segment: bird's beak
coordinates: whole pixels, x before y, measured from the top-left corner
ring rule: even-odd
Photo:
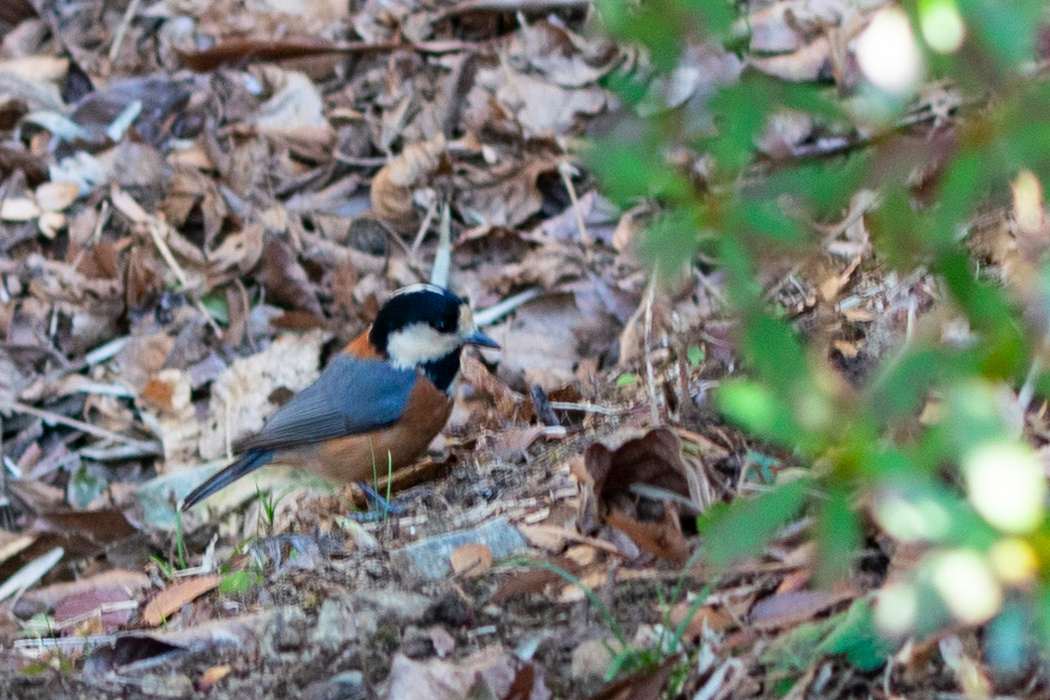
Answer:
[[[475,328],[470,334],[466,335],[463,339],[464,344],[491,348],[496,349],[500,349],[501,346],[494,340]]]

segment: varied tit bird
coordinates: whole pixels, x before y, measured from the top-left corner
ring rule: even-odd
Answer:
[[[242,456],[186,496],[181,507],[183,511],[243,476],[271,462],[306,469],[326,479],[348,483],[371,478],[374,467],[384,473],[390,464],[394,470],[411,464],[443,428],[451,412],[453,383],[460,369],[460,353],[467,344],[499,349],[499,345],[476,328],[468,302],[440,287],[420,283],[397,291],[380,309],[371,327],[349,344],[329,364],[314,383],[297,394],[268,419],[261,431],[237,446]]]

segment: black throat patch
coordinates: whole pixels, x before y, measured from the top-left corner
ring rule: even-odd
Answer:
[[[420,368],[439,390],[447,392],[460,369],[460,356],[461,350],[457,348],[456,350],[437,360],[421,364]]]

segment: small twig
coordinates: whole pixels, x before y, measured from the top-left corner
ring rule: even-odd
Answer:
[[[430,203],[423,221],[413,242],[410,249],[410,256],[414,258],[416,256],[437,211],[438,199],[435,197]]]
[[[591,0],[527,0],[523,2],[519,0],[464,0],[438,14],[438,18],[443,19],[469,13],[480,12],[519,12],[526,11],[530,12],[585,8],[591,5]]]
[[[558,172],[569,195],[574,212],[581,241],[584,247],[588,249],[594,244],[587,231],[584,218],[572,180],[572,175],[576,174],[575,168],[567,160],[562,160],[558,165]]]
[[[645,310],[644,315],[645,333],[644,346],[646,367],[647,385],[651,406],[651,414],[654,424],[661,424],[659,405],[657,398],[655,373],[652,356],[653,330],[653,305],[655,300],[656,278],[657,274],[654,269],[653,277],[650,281],[646,293]]]
[[[116,60],[120,50],[127,31],[138,10],[141,0],[131,0],[126,10],[121,22],[116,31],[113,42],[110,49],[108,57],[111,64]]]
[[[0,587],[0,601],[4,601],[13,596],[17,600],[25,590],[34,584],[56,565],[57,565],[66,552],[62,547],[55,547],[27,564],[10,576]]]
[[[451,214],[449,202],[445,201],[441,205],[441,218],[438,245],[435,255],[430,280],[431,284],[441,287],[448,288],[451,263]]]
[[[371,168],[380,168],[388,162],[387,158],[382,156],[376,157],[352,157],[336,152],[333,157],[339,163],[354,167]]]
[[[539,288],[530,288],[481,311],[476,312],[474,316],[475,323],[479,326],[488,326],[495,323],[518,307],[538,297],[543,294],[543,290]]]
[[[156,442],[136,440],[91,424],[18,402],[14,402],[11,407],[16,412],[35,416],[52,425],[61,425],[79,430],[90,435],[120,443],[145,447],[152,446],[154,450],[150,453],[156,455],[161,454],[161,446]]]
[[[89,366],[100,364],[116,356],[131,340],[131,336],[122,336],[109,341],[102,345],[87,353],[84,357],[84,363]]]
[[[159,219],[152,218],[148,221],[146,227],[155,245],[168,266],[173,272],[178,280],[181,287],[188,288],[189,284],[188,278],[175,258],[174,255],[168,246],[162,234],[162,229],[167,229],[167,224]]]
[[[549,404],[551,408],[558,410],[577,411],[582,412],[613,416],[631,412],[630,409],[623,409],[611,408],[588,403],[564,402],[551,401]]]
[[[143,108],[143,104],[141,100],[133,100],[110,124],[105,133],[108,139],[115,143],[122,141],[128,130],[141,113]]]

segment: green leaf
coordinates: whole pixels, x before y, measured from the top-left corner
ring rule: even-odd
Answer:
[[[779,399],[768,387],[756,382],[745,380],[729,380],[724,382],[717,392],[716,397],[719,409],[726,418],[751,432],[790,447],[800,437],[801,429],[795,420],[792,407]]]
[[[885,364],[884,371],[873,384],[866,405],[870,407],[876,419],[881,422],[896,420],[912,414],[920,408],[929,391],[951,371],[953,364],[945,352],[924,347],[917,347],[909,350],[902,356],[891,356]]]
[[[868,671],[873,670],[884,664],[887,658],[893,651],[895,647],[880,636],[874,624],[872,610],[869,602],[864,599],[857,599],[841,617],[834,629],[818,647],[818,651],[825,654],[842,654],[860,670]]]
[[[983,47],[993,54],[993,60],[984,62],[984,70],[999,67],[1003,72],[1024,62],[1033,60],[1035,52],[1035,37],[1044,3],[1031,0],[1004,2],[1000,0],[959,0],[958,5],[967,25]]]
[[[796,479],[752,499],[737,499],[724,510],[713,510],[698,520],[698,526],[704,537],[705,548],[712,563],[724,564],[738,557],[757,554],[762,551],[775,531],[797,514],[802,507],[810,481],[806,479]]]
[[[219,589],[220,593],[228,595],[245,592],[258,581],[258,575],[254,572],[246,570],[241,570],[232,572],[224,576],[220,584]]]
[[[687,358],[692,368],[695,368],[703,362],[706,356],[706,349],[696,345],[687,347]]]
[[[615,383],[617,387],[622,387],[634,385],[638,383],[640,379],[637,374],[629,373],[625,373],[618,376]]]
[[[818,515],[816,526],[818,549],[818,564],[817,579],[818,587],[829,588],[849,572],[855,553],[859,546],[861,533],[858,519],[852,508],[850,494],[843,488],[832,488],[829,492],[826,500],[822,502]]]
[[[221,293],[215,293],[202,297],[201,302],[208,313],[215,321],[223,325],[229,325],[230,321],[229,307],[226,295]]]

